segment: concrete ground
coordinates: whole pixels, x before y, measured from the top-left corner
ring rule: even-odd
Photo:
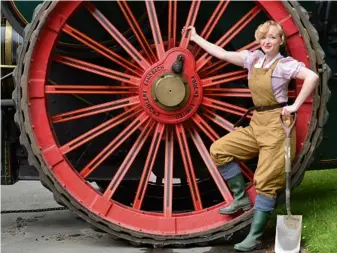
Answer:
[[[170,248],[158,249],[138,247],[134,247],[127,243],[121,240],[114,240],[107,234],[94,231],[88,224],[76,218],[67,210],[57,211],[30,213],[1,214],[1,252],[4,253],[96,253],[110,253],[114,252],[123,253],[195,253],[227,253],[236,252],[232,249],[232,245],[218,245],[210,247],[204,247],[177,249]],[[21,181],[11,186],[1,186],[1,210],[24,209],[33,209],[54,207],[58,206],[54,200],[51,193],[38,182],[34,181]],[[273,251],[265,249],[266,250],[257,250],[253,253],[272,252]],[[269,241],[265,248],[272,248]]]

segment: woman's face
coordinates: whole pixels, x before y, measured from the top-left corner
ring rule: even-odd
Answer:
[[[264,52],[266,54],[272,54],[270,55],[277,54],[279,51],[280,45],[282,44],[282,40],[281,38],[279,29],[275,26],[270,26],[270,27],[267,33],[261,38],[260,43],[261,48]]]

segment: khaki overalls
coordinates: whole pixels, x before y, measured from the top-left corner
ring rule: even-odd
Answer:
[[[254,183],[257,193],[265,195],[269,197],[276,197],[278,191],[285,187],[285,173],[284,169],[285,161],[285,134],[280,122],[280,114],[283,108],[278,108],[273,110],[254,112],[249,125],[245,128],[241,127],[219,139],[213,143],[210,149],[211,156],[215,164],[219,166],[228,163],[234,159],[238,161],[243,161],[251,159],[259,155],[257,168],[254,175]],[[278,58],[269,68],[257,68],[253,67],[248,83],[252,96],[253,101],[255,106],[265,106],[278,104],[273,94],[271,83],[271,76],[279,60]],[[295,132],[293,129],[292,136],[292,160],[295,155]]]

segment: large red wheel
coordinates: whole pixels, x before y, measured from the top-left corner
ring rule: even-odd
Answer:
[[[15,72],[17,87],[14,95],[17,102],[17,112],[16,119],[22,132],[21,140],[28,150],[30,162],[39,170],[42,182],[54,193],[55,198],[92,224],[114,235],[138,243],[147,243],[157,245],[177,245],[208,242],[239,230],[250,222],[252,211],[225,216],[217,214],[219,207],[229,205],[233,198],[223,179],[210,159],[208,148],[213,141],[233,130],[233,125],[251,104],[251,97],[247,88],[246,71],[213,59],[190,42],[188,34],[180,34],[182,26],[195,25],[201,36],[233,50],[254,49],[258,47],[253,42],[253,31],[262,21],[271,18],[283,24],[287,38],[287,46],[285,52],[321,73],[321,85],[300,109],[297,127],[297,159],[294,167],[293,184],[299,182],[321,135],[321,128],[325,120],[325,103],[327,70],[314,30],[307,19],[306,12],[294,2],[202,2],[198,1],[188,2],[103,2],[62,1],[43,4],[31,25],[26,29],[25,42],[20,51],[18,67]],[[83,59],[60,55],[56,49],[60,36],[65,34],[84,44],[101,55],[101,59]],[[75,27],[78,22],[96,22],[125,50],[117,54],[95,40],[95,33],[85,34]],[[131,44],[119,31],[120,27],[116,27],[113,12],[122,12],[125,18],[125,25],[130,26],[138,40]],[[251,183],[254,169],[254,160],[242,165],[242,171],[246,178],[249,195],[254,202],[255,192]],[[142,8],[147,12],[152,31],[145,32],[137,23],[137,10]],[[293,99],[301,88],[301,81],[292,85],[289,95]],[[157,15],[156,9],[163,4],[167,4],[167,13]],[[93,182],[102,187],[97,189]]]

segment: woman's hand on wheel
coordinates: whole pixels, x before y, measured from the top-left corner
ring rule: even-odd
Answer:
[[[183,26],[182,33],[183,35],[185,31],[185,28],[186,30],[186,32],[190,30],[191,35],[190,37],[190,41],[194,41],[195,38],[197,34],[194,26],[190,26],[188,27],[187,28],[187,29],[184,27]]]

